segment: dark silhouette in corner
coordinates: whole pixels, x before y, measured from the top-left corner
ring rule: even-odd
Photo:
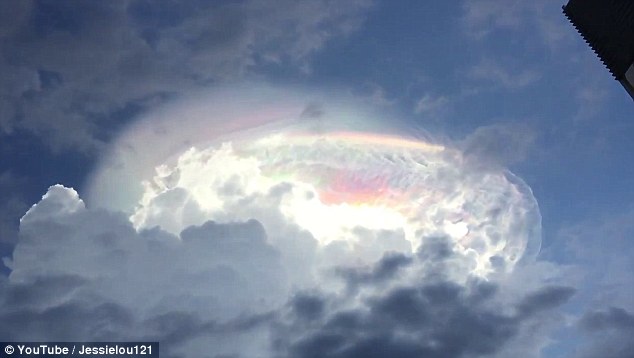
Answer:
[[[563,12],[569,20],[609,70],[616,80],[620,82],[634,100],[634,0],[569,0],[568,4],[563,7]]]

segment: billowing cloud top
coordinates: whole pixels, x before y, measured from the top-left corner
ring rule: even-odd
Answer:
[[[55,185],[22,219],[20,240],[8,264],[13,272],[2,284],[0,319],[5,322],[0,333],[7,340],[160,340],[162,357],[234,356],[243,357],[327,357],[394,356],[472,357],[485,355],[502,357],[514,354],[536,356],[547,340],[541,334],[561,318],[552,310],[568,300],[574,290],[559,285],[536,287],[528,266],[516,268],[512,278],[504,274],[486,282],[474,276],[458,282],[451,273],[469,269],[469,263],[449,237],[437,236],[424,241],[415,253],[384,252],[378,259],[361,263],[350,260],[349,249],[342,245],[322,246],[308,233],[279,212],[269,212],[268,230],[258,221],[217,223],[211,221],[185,228],[178,236],[157,228],[136,230],[124,213],[87,208],[74,190]],[[391,232],[359,228],[358,235],[377,246],[397,239]],[[279,195],[265,198],[279,203]]]
[[[555,285],[542,288],[527,271],[538,269],[532,259],[540,243],[540,212],[528,186],[506,169],[479,165],[450,144],[405,136],[397,124],[394,131],[380,130],[379,113],[319,97],[296,93],[285,98],[282,91],[251,97],[229,92],[187,101],[152,114],[124,134],[94,176],[86,205],[74,190],[56,185],[21,219],[20,238],[11,260],[6,262],[12,271],[4,286],[0,319],[14,323],[0,333],[9,339],[56,340],[160,340],[162,356],[323,357],[356,357],[379,351],[379,356],[427,356],[534,355],[545,343],[543,336],[531,333],[558,318],[550,312],[569,298],[573,290]],[[35,317],[45,322],[54,321],[64,330],[33,324]],[[513,277],[520,277],[522,285],[518,288]]]
[[[434,237],[448,237],[458,251],[471,260],[469,273],[485,275],[496,269],[511,269],[524,253],[527,247],[532,248],[539,239],[539,212],[529,189],[509,172],[483,172],[471,169],[456,150],[423,142],[370,134],[332,133],[313,135],[279,132],[261,137],[230,141],[203,150],[191,149],[179,157],[175,165],[160,166],[155,177],[145,185],[145,193],[131,219],[137,228],[149,228],[157,226],[176,234],[189,225],[199,225],[208,220],[233,221],[255,218],[261,221],[270,232],[276,228],[267,217],[276,211],[282,219],[307,231],[323,246],[344,245],[356,260],[377,259],[387,250],[409,253],[417,250],[425,240]],[[389,233],[389,237],[379,245],[366,237],[377,232]]]
[[[509,270],[525,255],[532,258],[540,247],[540,214],[530,189],[517,177],[505,170],[479,167],[449,143],[437,144],[426,135],[419,139],[405,135],[406,130],[394,116],[339,96],[297,90],[292,92],[270,87],[236,87],[195,97],[149,115],[121,137],[110,158],[96,171],[89,193],[91,204],[129,211],[136,228],[149,228],[158,226],[176,235],[189,225],[199,225],[208,220],[223,222],[258,219],[270,233],[280,220],[290,222],[309,233],[322,246],[344,245],[352,250],[357,260],[375,259],[388,250],[410,253],[417,250],[426,238],[446,235],[471,262],[469,273],[487,274],[498,269]],[[368,230],[390,236],[378,250],[375,243],[362,238]]]

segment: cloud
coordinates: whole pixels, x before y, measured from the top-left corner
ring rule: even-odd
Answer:
[[[482,166],[471,165],[480,153],[474,151],[468,161],[457,151],[420,142],[410,142],[389,137],[340,134],[317,136],[299,135],[278,126],[273,134],[266,132],[243,143],[239,134],[223,143],[203,149],[191,148],[170,163],[159,167],[151,180],[145,181],[144,191],[131,218],[137,228],[148,228],[158,225],[175,235],[188,225],[198,225],[207,220],[227,221],[257,218],[273,236],[285,223],[293,223],[299,228],[308,231],[319,244],[328,247],[330,260],[378,260],[386,250],[410,253],[426,240],[439,236],[451,238],[464,252],[466,269],[454,273],[462,277],[464,272],[476,271],[483,275],[498,270],[510,270],[524,254],[533,256],[540,240],[540,219],[538,207],[529,189],[511,174],[497,167],[489,166],[486,175],[482,175]]]
[[[631,209],[616,214],[590,218],[583,221],[562,227],[544,253],[545,258],[556,257],[559,262],[570,263],[572,270],[570,274],[570,281],[577,281],[577,291],[574,304],[582,304],[580,316],[575,319],[576,323],[575,342],[584,342],[578,345],[571,356],[580,358],[601,357],[619,358],[631,356],[633,347],[631,338],[634,333],[634,305],[631,288],[634,282],[630,273],[634,268],[631,258],[634,253],[630,240],[634,231],[633,219],[634,213]]]
[[[414,113],[419,114],[434,115],[441,111],[445,108],[449,101],[446,96],[435,96],[428,94],[426,94],[417,101],[414,108]]]
[[[269,245],[262,227],[257,221],[221,224],[210,222],[184,230],[180,236],[176,237],[158,229],[137,232],[125,216],[120,213],[86,209],[74,190],[54,185],[38,204],[32,207],[21,220],[20,237],[11,259],[5,260],[12,271],[9,278],[3,282],[1,315],[3,322],[0,329],[6,339],[55,340],[107,340],[160,339],[176,349],[193,341],[191,349],[195,352],[196,338],[201,336],[221,341],[230,335],[231,350],[240,345],[241,333],[257,330],[259,320],[266,320],[268,311],[286,302],[288,281],[277,250]],[[259,339],[249,334],[248,341]],[[220,343],[218,354],[224,349]]]
[[[0,281],[0,334],[10,340],[157,340],[161,342],[161,354],[168,357],[229,356],[249,357],[253,356],[334,357],[427,355],[441,357],[486,355],[503,356],[511,349],[533,356],[534,347],[545,344],[549,321],[574,290],[560,286],[532,286],[527,279],[518,284],[505,274],[488,282],[473,276],[465,282],[452,280],[450,272],[464,269],[465,259],[446,238],[429,239],[416,253],[406,254],[387,251],[378,259],[359,264],[352,260],[340,261],[331,254],[348,248],[316,245],[312,236],[270,209],[261,217],[268,222],[268,230],[257,220],[218,222],[207,221],[200,225],[191,225],[175,235],[155,227],[137,231],[123,213],[87,208],[74,190],[58,185],[50,188],[46,195],[24,215],[20,223],[20,237],[11,258],[4,259],[12,273]],[[268,198],[274,202],[286,188]],[[374,234],[370,229],[358,233],[364,236]],[[532,335],[537,326],[543,334]]]
[[[54,150],[76,149],[89,153],[102,147],[120,125],[145,108],[166,98],[213,83],[239,79],[253,73],[263,64],[282,63],[297,68],[309,68],[311,55],[323,48],[330,39],[349,34],[359,27],[371,2],[363,0],[335,4],[329,1],[281,1],[273,3],[259,0],[222,3],[194,2],[190,3],[166,2],[159,5],[140,0],[111,3],[76,3],[69,1],[25,1],[18,3],[3,4],[3,14],[12,14],[0,27],[1,44],[0,51],[5,54],[0,63],[0,130],[2,135],[23,132],[34,134]]]
[[[461,150],[465,153],[468,158],[475,159],[475,164],[483,166],[507,166],[525,160],[533,147],[536,137],[534,130],[527,125],[523,124],[507,123],[503,123],[479,127],[459,143]]]
[[[368,103],[372,106],[377,107],[381,106],[386,107],[393,106],[398,100],[389,95],[384,87],[374,82],[366,81],[357,89],[351,90],[351,93],[357,97],[360,98]]]
[[[630,243],[630,239],[634,233],[634,212],[631,208],[620,213],[609,216],[590,218],[572,225],[564,226],[558,231],[556,239],[546,253],[549,257],[556,256],[560,261],[575,263],[577,271],[586,278],[580,288],[580,294],[584,295],[588,301],[593,302],[596,307],[612,306],[634,311],[634,304],[631,299],[631,291],[621,289],[634,286],[634,280],[630,273],[634,268],[634,263],[629,259],[634,253],[634,249]]]
[[[568,287],[544,287],[536,292],[528,293],[519,303],[504,302],[515,309],[510,313],[497,308],[498,291],[505,289],[494,282],[473,281],[463,286],[450,281],[436,280],[432,277],[419,277],[420,281],[387,288],[377,280],[363,280],[363,290],[352,292],[348,291],[339,297],[320,295],[315,293],[302,295],[290,303],[283,325],[278,327],[275,338],[276,348],[282,357],[443,357],[508,356],[509,352],[515,352],[526,357],[539,355],[531,344],[541,345],[542,337],[531,337],[530,332],[548,327],[549,320],[542,318],[550,315],[573,294],[574,290]],[[392,261],[395,257],[386,257],[374,266],[374,277],[379,277],[384,270],[385,262]],[[414,268],[422,263],[415,259],[402,269]],[[349,274],[345,279],[357,284],[359,278]],[[446,257],[446,255],[431,254],[430,257]]]
[[[573,117],[577,125],[586,121],[594,119],[603,112],[608,96],[608,91],[603,84],[605,82],[597,78],[597,74],[584,76],[575,80],[575,90],[574,97],[577,103],[577,109]],[[598,73],[596,72],[587,71],[591,73]],[[603,75],[606,73],[597,72]]]
[[[28,181],[26,178],[16,175],[10,171],[0,172],[0,194],[4,199],[0,206],[0,244],[13,244],[17,241],[19,221],[19,217],[29,208],[24,197],[21,193],[24,183]]]
[[[553,51],[559,50],[563,41],[571,38],[571,32],[566,30],[568,25],[561,14],[560,6],[548,0],[539,0],[528,2],[516,0],[471,0],[463,2],[462,22],[467,35],[481,39],[496,33],[512,31],[517,34],[520,30],[528,30],[532,37],[525,39],[529,41],[537,37],[541,44]]]
[[[370,284],[374,283],[375,284],[392,279],[398,273],[400,269],[412,263],[411,258],[401,253],[388,252],[378,262],[377,267],[372,270],[361,270],[357,268],[340,269],[340,274],[345,277],[348,284],[353,286],[357,286],[370,283]]]
[[[591,311],[586,313],[579,322],[580,327],[587,335],[589,342],[585,346],[576,356],[586,358],[595,357],[599,356],[609,358],[622,358],[631,357],[634,347],[632,340],[634,333],[634,314],[621,308],[612,307],[604,310]]]
[[[493,60],[484,59],[469,69],[467,76],[474,81],[479,82],[488,83],[500,88],[511,90],[517,90],[531,85],[540,79],[541,75],[537,71],[523,68],[518,71],[513,71],[503,67],[503,65]]]
[[[474,34],[479,37],[487,35],[492,29],[515,29],[519,27],[523,20],[522,11],[522,1],[517,1],[477,0],[479,1],[463,1],[463,21],[470,33]]]
[[[587,313],[581,320],[580,324],[582,328],[590,332],[595,332],[608,329],[615,329],[634,330],[634,315],[621,308],[615,308],[613,307],[605,311],[596,311]]]
[[[575,292],[575,289],[565,286],[553,286],[549,287],[546,287],[525,297],[522,302],[518,306],[518,311],[520,316],[530,316],[536,313],[558,307],[568,301]]]

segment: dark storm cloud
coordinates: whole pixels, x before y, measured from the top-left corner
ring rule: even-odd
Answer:
[[[176,353],[191,340],[200,339],[224,339],[254,331],[271,322],[274,316],[270,313],[250,315],[244,315],[228,321],[203,318],[189,307],[174,307],[172,311],[163,312],[143,318],[123,304],[109,301],[104,297],[83,297],[75,291],[83,289],[81,283],[90,283],[73,277],[51,277],[31,283],[15,285],[4,283],[2,287],[6,298],[2,302],[5,307],[0,314],[0,335],[6,340],[44,340],[67,341],[79,340],[92,341],[116,341],[145,340],[161,342],[161,356],[183,356]],[[21,300],[37,301],[34,305]]]
[[[178,347],[185,345],[190,341],[196,339],[231,339],[232,335],[237,336],[248,333],[263,327],[271,323],[275,315],[271,313],[252,315],[245,315],[228,321],[222,322],[202,319],[194,312],[188,312],[185,307],[182,311],[176,311],[170,312],[153,317],[139,324],[142,333],[141,337],[145,340],[158,341],[164,346],[161,353],[165,352],[178,351]],[[185,355],[189,356],[192,352],[189,352]]]
[[[583,358],[599,357],[612,358],[627,358],[633,356],[634,348],[634,314],[622,308],[612,307],[605,310],[599,310],[587,312],[579,322],[579,327],[585,332],[588,343],[576,356]]]
[[[4,310],[0,316],[4,322],[0,326],[0,332],[4,339],[18,341],[30,340],[65,341],[84,340],[88,341],[99,340],[125,340],[133,337],[132,332],[133,314],[121,305],[111,303],[97,302],[93,304],[83,301],[68,301],[41,309]]]
[[[519,314],[506,314],[497,309],[487,306],[492,297],[481,296],[482,291],[491,292],[491,286],[483,283],[467,288],[451,282],[441,282],[436,284],[396,288],[366,299],[362,307],[324,312],[323,300],[317,297],[302,298],[302,309],[297,310],[297,301],[293,302],[296,321],[291,326],[289,332],[296,331],[295,335],[286,332],[276,339],[283,356],[298,357],[458,357],[491,356],[503,351],[505,345],[521,332],[522,326],[536,317],[527,315],[522,303],[517,307]],[[565,302],[537,294],[529,298],[532,302],[537,297],[543,297],[546,302],[535,303],[543,309],[555,309],[554,302],[561,304]]]
[[[386,253],[381,259],[373,270],[366,272],[356,269],[341,270],[341,273],[346,277],[348,282],[361,283],[375,283],[391,279],[395,276],[400,268],[411,263],[412,259],[401,253]]]
[[[377,262],[371,270],[362,271],[346,270],[341,271],[349,286],[363,285],[363,289],[345,292],[346,298],[321,295],[316,292],[295,297],[290,303],[291,308],[285,324],[279,327],[275,341],[275,346],[281,356],[296,357],[454,357],[503,356],[508,346],[518,344],[513,340],[528,334],[524,332],[546,324],[540,313],[553,313],[575,293],[573,288],[558,286],[549,286],[525,294],[514,302],[503,302],[511,310],[499,309],[498,285],[493,282],[471,280],[465,284],[444,280],[430,271],[431,277],[421,277],[420,281],[386,287],[382,281],[393,279],[399,269],[405,269],[422,261],[430,267],[436,267],[430,261],[448,262],[453,255],[441,238],[428,244],[421,255],[414,257],[393,254],[387,255]],[[532,349],[520,345],[507,351],[523,351],[527,355]],[[350,306],[353,301],[360,301],[360,305]]]
[[[374,267],[365,269],[357,268],[341,268],[337,269],[337,273],[343,277],[347,285],[349,290],[357,290],[360,285],[376,285],[394,279],[401,269],[412,263],[412,258],[409,257],[401,253],[393,253],[387,252]]]
[[[587,331],[594,332],[609,329],[613,329],[634,330],[634,314],[630,313],[624,309],[620,308],[612,307],[604,311],[595,311],[587,313],[584,315],[580,322],[580,326]]]
[[[291,306],[294,313],[300,320],[314,320],[320,317],[324,312],[326,302],[323,298],[318,295],[313,295],[305,293],[298,293],[290,302]]]
[[[574,288],[563,286],[547,286],[525,297],[518,306],[518,312],[520,316],[531,316],[543,311],[555,308],[563,304],[569,300],[575,292]]]
[[[65,297],[72,295],[73,291],[81,287],[85,280],[81,277],[70,275],[65,275],[61,276],[52,276],[45,278],[37,278],[31,282],[19,283],[9,286],[7,290],[2,293],[2,301],[5,305],[16,308],[21,307],[37,307],[46,306],[50,300],[64,300]]]

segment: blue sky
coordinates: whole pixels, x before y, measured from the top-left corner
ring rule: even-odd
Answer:
[[[553,340],[536,356],[551,357],[594,357],[597,351],[605,357],[630,357],[632,346],[627,340],[634,331],[634,262],[634,186],[634,142],[633,101],[561,14],[562,1],[472,0],[437,2],[413,1],[280,1],[246,0],[177,2],[121,1],[106,2],[38,1],[5,2],[0,5],[0,207],[0,254],[9,258],[20,241],[19,219],[54,183],[75,188],[82,197],[86,179],[118,135],[140,115],[186,93],[250,81],[318,89],[335,87],[407,119],[408,125],[457,144],[487,160],[510,169],[531,187],[542,214],[542,251],[538,259],[554,266],[559,274],[557,284],[573,288],[575,293],[554,308],[566,321],[558,327],[548,322],[548,338]],[[491,350],[454,356],[497,356],[498,350]],[[14,332],[6,338],[47,337]],[[14,289],[3,280],[4,292]],[[4,276],[9,278],[10,268],[4,268]],[[7,322],[0,334],[8,334]]]

